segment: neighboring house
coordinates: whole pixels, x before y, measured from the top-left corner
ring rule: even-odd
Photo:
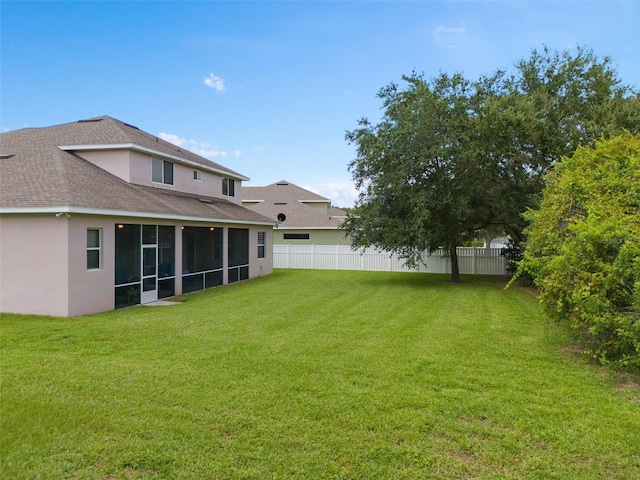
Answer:
[[[277,227],[274,233],[273,244],[310,244],[323,245],[350,244],[350,237],[338,228],[346,218],[346,213],[338,208],[331,207],[331,200],[322,196],[283,180],[264,187],[258,187],[248,186],[243,188],[242,205],[277,222]]]
[[[508,237],[504,237],[500,237],[488,239],[485,239],[485,248],[504,248],[508,247],[509,242],[509,238]]]
[[[242,206],[242,183],[247,177],[116,119],[106,116],[50,127],[24,129],[0,134],[0,312],[72,316],[103,311],[134,304],[146,303],[192,291],[272,273],[272,236],[274,221]]]

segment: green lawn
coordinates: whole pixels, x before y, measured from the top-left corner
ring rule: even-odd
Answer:
[[[464,277],[464,285],[452,285],[447,276],[405,273],[278,270],[271,276],[184,296],[182,305],[166,307],[138,307],[72,319],[3,315],[0,323],[2,348],[1,478],[11,479],[305,478],[383,479],[408,478],[485,478],[640,479],[640,393],[635,383],[620,384],[605,370],[583,364],[571,348],[565,327],[543,320],[535,297],[486,278]]]

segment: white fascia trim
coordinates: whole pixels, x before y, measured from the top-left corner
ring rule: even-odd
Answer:
[[[250,178],[237,173],[219,169],[174,155],[165,153],[136,144],[132,143],[126,143],[124,144],[104,144],[86,145],[62,145],[58,146],[61,150],[68,151],[112,150],[120,150],[124,149],[137,151],[159,157],[167,158],[183,164],[220,174],[227,177],[249,182]]]
[[[182,221],[205,222],[211,223],[214,222],[219,223],[253,225],[268,225],[275,226],[277,222],[265,222],[223,219],[211,217],[211,218],[177,215],[127,211],[121,210],[107,210],[79,207],[60,206],[62,207],[18,207],[0,208],[0,215],[5,214],[71,214],[96,215],[105,216],[143,218]]]
[[[298,200],[298,202],[303,203],[329,203],[332,201],[328,199],[326,200]]]
[[[277,229],[282,230],[337,230],[340,228],[336,227],[283,227],[282,225],[278,225]]]

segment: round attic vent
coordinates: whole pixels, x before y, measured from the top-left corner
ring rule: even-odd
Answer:
[[[284,222],[286,219],[286,215],[283,213],[279,213],[277,216],[277,220],[280,222]]]

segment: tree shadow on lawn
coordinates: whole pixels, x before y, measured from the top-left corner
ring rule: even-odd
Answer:
[[[482,285],[494,285],[499,288],[503,288],[508,284],[509,276],[489,275],[461,275],[462,283],[452,283],[450,274],[411,272],[358,272],[365,275],[360,275],[357,280],[358,283],[379,287],[384,286],[402,286],[414,289],[436,288],[440,289],[459,288]]]

